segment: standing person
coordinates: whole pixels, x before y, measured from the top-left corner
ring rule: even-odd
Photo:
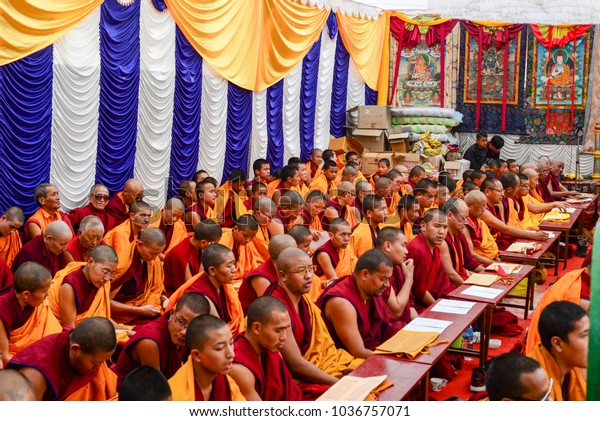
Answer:
[[[470,169],[477,170],[481,170],[487,161],[487,155],[488,151],[487,146],[487,133],[481,132],[477,132],[475,144],[471,145],[466,151],[463,156],[463,159],[470,161]]]

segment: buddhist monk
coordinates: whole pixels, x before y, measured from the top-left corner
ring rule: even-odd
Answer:
[[[281,169],[280,174],[281,179],[276,180],[272,182],[268,185],[269,193],[269,197],[278,205],[282,195],[287,191],[291,190],[298,187],[301,182],[297,165],[286,165]]]
[[[421,225],[421,233],[407,245],[408,256],[414,260],[414,274],[413,293],[415,300],[415,309],[420,313],[429,306],[437,299],[442,297],[452,291],[455,287],[451,284],[440,259],[440,251],[439,247],[444,242],[448,228],[447,215],[439,209],[430,209],[423,217]]]
[[[323,229],[327,230],[330,222],[334,219],[338,218],[342,218],[347,221],[350,226],[353,227],[359,223],[361,219],[360,213],[353,205],[356,195],[356,188],[350,181],[341,181],[338,186],[334,191],[335,195],[330,200],[326,202],[324,211],[321,220]]]
[[[190,354],[187,361],[169,381],[173,394],[173,400],[180,401],[234,401],[245,400],[234,380],[227,375],[232,368],[234,355],[234,347],[233,336],[224,321],[210,314],[205,314],[194,319],[190,322],[186,330],[185,340],[186,346]]]
[[[164,207],[153,214],[149,222],[149,226],[159,228],[165,235],[166,241],[164,253],[160,256],[161,260],[164,260],[164,254],[166,254],[182,241],[188,238],[187,231],[183,219],[185,208],[183,202],[177,198],[171,198],[166,203]]]
[[[443,243],[439,245],[440,257],[443,267],[451,283],[456,286],[460,286],[470,275],[473,272],[479,273],[484,271],[484,267],[473,257],[468,243],[464,234],[465,228],[469,215],[469,209],[467,205],[462,199],[452,198],[443,206],[442,210],[447,217],[448,230]]]
[[[196,183],[198,183],[204,180],[209,177],[209,175],[207,171],[201,169],[195,172],[191,180],[195,182]]]
[[[22,247],[22,243],[20,234],[18,230],[23,224],[25,219],[23,211],[17,207],[12,207],[7,209],[0,218],[0,258],[4,260],[8,267],[11,267],[14,259]]]
[[[350,165],[346,165],[343,169],[341,173],[341,177],[340,182],[349,182],[353,184],[355,183],[358,175],[358,170],[352,166]]]
[[[310,229],[313,235],[313,240],[317,241],[321,236],[323,229],[321,222],[321,214],[325,208],[326,196],[319,190],[312,190],[307,196],[302,210],[293,225],[302,225]]]
[[[312,241],[312,234],[309,229],[301,225],[298,225],[291,227],[287,234],[294,238],[297,247],[302,250],[310,256],[312,254],[310,250],[310,245]]]
[[[234,283],[241,282],[245,275],[259,266],[255,259],[253,247],[251,245],[252,240],[257,234],[259,227],[257,221],[252,215],[247,214],[242,216],[236,221],[236,225],[232,230],[225,229],[219,243],[232,250],[236,263],[236,271]]]
[[[144,195],[144,188],[140,181],[132,178],[127,180],[122,191],[114,195],[106,206],[105,212],[114,218],[114,227],[129,219],[131,211],[130,206],[135,202],[142,202]]]
[[[532,359],[516,352],[509,352],[498,356],[493,359],[487,372],[485,380],[486,391],[490,401],[504,401],[508,400],[521,401],[542,401],[549,400],[552,385],[545,370],[541,367],[539,363]]]
[[[167,298],[162,295],[164,288],[164,275],[161,261],[158,256],[163,252],[165,244],[164,234],[157,228],[147,228],[140,235],[139,239],[130,244],[129,248],[122,253],[118,255],[118,265],[114,280],[111,281],[111,313],[116,323],[131,324],[138,324],[145,323],[161,315],[162,302]]]
[[[303,198],[308,194],[309,190],[308,186],[310,185],[308,171],[305,163],[300,158],[296,157],[290,157],[288,160],[288,165],[293,165],[297,167],[299,173],[300,183],[297,187],[293,187],[292,190],[297,191]]]
[[[178,186],[177,190],[177,194],[183,201],[185,208],[191,207],[195,204],[197,200],[196,193],[196,182],[189,180],[183,180]]]
[[[65,252],[66,247],[72,238],[72,231],[70,226],[63,221],[54,221],[47,225],[43,235],[38,236],[23,246],[17,255],[14,261],[11,269],[13,273],[25,262],[30,261],[36,262],[41,264],[48,269],[53,276],[57,272],[65,267],[68,263],[72,261],[72,257]]]
[[[351,244],[355,256],[359,257],[367,251],[374,248],[376,237],[379,231],[379,225],[384,223],[387,218],[387,206],[384,199],[377,195],[369,195],[363,199],[363,211],[365,216],[360,224],[353,229]]]
[[[502,175],[508,171],[507,165],[505,160],[501,159],[497,158],[499,159],[493,159],[489,162],[488,166],[488,170],[490,170],[494,173],[496,177],[495,178],[499,179]]]
[[[386,158],[381,158],[377,163],[377,170],[371,177],[372,183],[376,183],[381,177],[385,177],[387,174],[391,169],[391,165],[390,160]]]
[[[315,274],[325,280],[332,281],[352,274],[357,260],[352,249],[348,247],[350,243],[352,232],[351,228],[347,221],[341,218],[335,218],[330,222],[328,233],[330,239],[316,250],[313,256],[313,263],[315,266]]]
[[[139,237],[142,231],[149,227],[152,214],[151,207],[146,202],[140,201],[135,201],[129,207],[129,219],[118,225],[106,234],[103,240],[104,243],[111,246],[119,254],[128,249],[129,245],[135,242]]]
[[[251,189],[248,194],[248,199],[244,202],[244,206],[248,209],[253,209],[257,201],[262,198],[268,198],[268,189],[267,185],[261,182],[257,182],[253,184]]]
[[[507,159],[506,162],[508,171],[513,173],[515,174],[519,174],[519,166],[518,162],[514,159]]]
[[[391,188],[392,184],[391,178],[384,177],[380,177],[375,183],[375,193],[381,197],[385,200],[388,207],[388,215],[393,214],[396,210],[397,205],[399,198],[399,196],[396,198],[393,197],[393,193]]]
[[[480,263],[486,266],[493,263],[498,260],[499,250],[497,244],[486,223],[480,219],[486,210],[487,202],[487,197],[480,190],[474,190],[465,195],[464,200],[468,207],[469,211],[469,217],[467,221],[466,228],[463,232],[471,250],[473,257]]]
[[[415,227],[416,221],[420,219],[421,216],[420,211],[420,205],[418,200],[413,195],[407,194],[401,198],[398,207],[399,222],[398,226],[403,232],[407,242],[410,242],[420,230],[420,227]]]
[[[438,191],[436,183],[426,178],[423,178],[416,184],[413,190],[413,193],[417,200],[419,201],[421,213],[424,214],[428,209],[437,207],[436,202]]]
[[[234,335],[243,331],[245,327],[244,316],[237,292],[233,286],[236,270],[236,262],[232,251],[221,244],[212,244],[205,249],[202,256],[203,272],[191,278],[170,297],[166,310],[168,311],[175,306],[182,295],[187,292],[192,292],[206,296],[210,305],[210,313],[225,321]]]
[[[248,401],[294,401],[302,399],[302,392],[293,379],[284,361],[280,351],[287,339],[287,333],[290,326],[290,317],[284,304],[276,298],[268,296],[263,296],[254,301],[248,310],[247,328],[244,332],[236,336],[234,344],[235,355],[230,374],[239,387],[241,392]]]
[[[91,251],[101,243],[105,232],[104,227],[100,218],[94,215],[88,215],[81,220],[78,229],[78,235],[72,238],[66,247],[66,253],[70,254],[74,262],[86,262],[88,259]]]
[[[145,365],[132,370],[124,379],[119,390],[118,401],[172,401],[172,396],[171,389],[167,380],[161,371],[151,366]]]
[[[217,202],[222,202],[223,204],[222,216],[223,220],[220,224],[221,227],[226,228],[232,228],[234,225],[237,218],[246,213],[252,209],[247,209],[244,203],[246,199],[247,194],[245,189],[246,177],[245,173],[241,169],[237,168],[231,171],[228,181],[221,185]]]
[[[208,220],[197,223],[193,235],[182,241],[169,252],[166,254],[163,265],[165,277],[164,283],[165,293],[168,297],[176,290],[188,280],[203,270],[201,258],[203,250],[210,245],[219,242],[222,236],[222,230],[214,221]]]
[[[361,220],[365,216],[363,210],[362,201],[369,195],[373,194],[373,188],[369,182],[365,180],[361,180],[356,182],[356,193],[357,195],[353,204],[353,205],[359,212],[361,216]]]
[[[541,312],[538,327],[541,342],[527,355],[537,361],[547,372],[553,383],[550,398],[556,401],[579,401],[586,400],[586,381],[582,375],[580,369],[588,369],[588,347],[590,328],[590,318],[584,309],[577,304],[567,301],[558,301],[550,304]]]
[[[389,170],[386,176],[391,182],[390,187],[390,191],[391,199],[388,206],[388,210],[389,214],[394,213],[397,209],[397,205],[400,199],[407,192],[400,190],[403,186],[402,181],[403,177],[400,173],[395,170]]]
[[[8,369],[0,370],[0,401],[35,401],[35,390],[30,380],[17,370]]]
[[[96,184],[92,186],[88,198],[89,203],[86,206],[74,209],[69,212],[69,219],[75,231],[77,231],[83,218],[90,215],[94,215],[100,219],[107,232],[116,226],[114,218],[105,211],[105,210],[110,198],[108,189],[102,184]]]
[[[214,184],[205,178],[203,181],[197,183],[196,188],[197,203],[185,210],[185,221],[187,226],[195,227],[198,222],[208,219],[212,219],[216,217],[213,207],[215,206],[218,192]]]
[[[416,185],[419,181],[427,177],[427,175],[423,167],[417,165],[412,168],[411,169],[409,173],[407,184],[410,186],[413,191],[413,193],[416,186]]]
[[[245,276],[243,281],[239,288],[238,295],[245,315],[249,306],[258,297],[263,295],[265,290],[273,283],[277,282],[279,278],[276,263],[279,256],[282,251],[288,248],[296,248],[296,241],[289,235],[285,234],[281,234],[273,237],[268,247],[269,259]]]
[[[246,183],[246,190],[250,191],[255,183],[260,182],[266,185],[272,181],[270,171],[270,163],[266,160],[262,158],[255,160],[252,167],[253,169],[254,178],[250,181]]]
[[[568,190],[565,186],[561,184],[559,178],[562,174],[564,169],[564,162],[559,160],[551,160],[549,166],[549,172],[547,178],[545,182],[550,193],[555,200],[577,196],[579,195],[579,192],[575,190],[573,191]]]
[[[257,264],[261,264],[269,259],[268,248],[271,235],[268,229],[268,227],[271,222],[277,215],[277,208],[272,200],[265,198],[260,198],[255,204],[253,211],[253,215],[258,225],[258,230],[256,236],[254,236],[251,243]]]
[[[309,174],[309,178],[311,181],[320,175],[323,164],[323,154],[322,149],[314,148],[311,153],[310,157],[310,161],[306,163],[307,169]]]
[[[38,263],[32,262],[25,262],[15,273],[13,286],[0,292],[0,350],[4,364],[11,360],[13,354],[47,335],[60,332],[61,328],[59,323],[43,302],[46,298],[52,281],[52,277],[48,270]]]
[[[395,180],[398,185],[398,189],[400,196],[403,196],[412,193],[412,186],[408,185],[409,175],[409,171],[407,167],[403,165],[399,164],[394,167],[394,171],[398,173],[400,177]]]
[[[542,201],[547,203],[554,202],[555,200],[548,187],[550,180],[548,179],[549,171],[549,163],[543,160],[539,160],[536,164],[539,177],[539,182],[537,188],[537,193],[541,200]]]
[[[22,350],[15,355],[9,364],[9,368],[17,369],[29,379],[33,385],[35,390],[36,400],[105,400],[114,396],[115,392],[115,377],[106,366],[105,361],[110,359],[116,347],[116,337],[114,328],[109,320],[99,317],[93,317],[84,321],[71,331],[66,331],[48,336]],[[94,386],[94,390],[83,395],[81,389]]]
[[[58,188],[52,184],[44,183],[37,186],[34,191],[34,198],[40,208],[25,222],[25,236],[30,240],[42,234],[50,223],[56,221],[63,221],[68,225],[73,235],[73,229],[70,221],[66,213],[60,211],[60,196]]]
[[[334,182],[337,176],[338,172],[338,167],[336,162],[332,160],[328,160],[324,162],[322,169],[321,174],[313,178],[309,186],[309,191],[319,190],[323,195],[327,195],[331,193],[329,193],[335,186]]]
[[[185,345],[186,328],[194,318],[209,312],[208,302],[204,296],[192,293],[187,293],[182,295],[174,309],[150,323],[138,328],[136,332],[126,344],[116,363],[112,368],[118,377],[118,388],[127,374],[139,366],[148,365],[160,370],[168,378],[172,377],[180,367],[187,352]]]
[[[4,261],[4,260],[0,258],[0,290],[1,290],[13,284],[13,273]]]
[[[346,349],[350,354],[357,358],[367,358],[376,347],[396,333],[404,325],[396,324],[382,297],[383,293],[389,288],[391,277],[393,273],[393,264],[390,258],[381,250],[375,249],[366,252],[359,257],[353,274],[345,278],[335,281],[325,290],[317,303],[321,309],[324,321],[337,347]]]
[[[514,201],[516,211],[517,227],[527,230],[532,229],[537,230],[542,219],[545,213],[550,212],[553,208],[566,209],[567,206],[566,202],[559,202],[543,203],[531,196],[530,192],[536,188],[538,183],[538,179],[537,171],[531,169],[527,169],[522,173],[518,174],[519,180],[519,186],[515,192]]]
[[[368,181],[364,175],[360,170],[360,168],[359,164],[353,161],[349,161],[351,162],[347,162],[346,166],[344,169],[348,168],[349,170],[352,169],[356,170],[356,172],[355,176],[354,176],[354,172],[350,171],[346,173],[352,176],[353,176],[353,177],[344,179],[344,174],[342,174],[342,180],[339,181],[350,181],[354,184],[355,184],[359,181],[364,181],[368,183]]]

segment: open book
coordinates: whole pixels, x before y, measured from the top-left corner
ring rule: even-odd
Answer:
[[[372,391],[378,387],[387,378],[386,374],[381,376],[366,377],[348,376],[344,376],[317,399],[317,401],[364,401]]]
[[[425,350],[431,344],[436,340],[439,335],[437,332],[431,332],[411,331],[402,329],[389,339],[377,347],[374,353],[377,354],[390,354],[403,355],[412,359]]]
[[[518,273],[522,266],[521,264],[499,263],[493,263],[484,269],[487,271],[492,271],[497,272],[500,267],[506,274]]]
[[[536,243],[532,242],[516,242],[512,244],[506,249],[507,252],[522,253],[524,252],[524,248],[530,246],[536,247]]]
[[[465,284],[469,284],[483,286],[491,286],[498,278],[498,276],[489,274],[473,273],[468,279],[463,282]]]

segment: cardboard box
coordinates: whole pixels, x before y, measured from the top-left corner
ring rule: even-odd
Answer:
[[[388,134],[387,138],[390,146],[391,151],[402,153],[409,153],[409,133],[397,128],[393,128],[388,130]]]
[[[350,137],[342,137],[340,138],[331,139],[328,148],[334,150],[337,155],[343,155],[350,151],[356,152],[360,155],[362,155],[365,149],[356,138]]]
[[[446,162],[443,155],[429,156],[422,155],[423,158],[422,163],[424,163],[429,162],[432,166],[435,171],[440,171],[440,169],[444,167],[445,162]]]
[[[358,106],[346,112],[352,115],[358,108],[358,116],[357,127],[360,129],[384,129],[391,128],[391,108],[386,106]],[[347,118],[347,123],[355,120],[352,118]]]
[[[414,167],[422,164],[425,157],[421,155],[412,153],[406,153],[398,155],[398,160],[397,164],[401,164],[408,168],[409,171]]]
[[[460,159],[455,161],[447,161],[444,166],[444,170],[449,172],[455,180],[459,180],[463,178],[463,172],[470,168],[470,161],[464,159]]]
[[[398,161],[400,156],[398,154],[391,152],[367,152],[362,155],[362,166],[361,171],[365,174],[371,175],[377,171],[377,166],[380,159],[385,158],[389,160],[392,167],[399,163]]]
[[[386,146],[386,140],[387,132],[384,130],[358,129],[354,129],[353,136],[359,141],[362,146],[370,151],[377,151],[382,152],[387,150]]]

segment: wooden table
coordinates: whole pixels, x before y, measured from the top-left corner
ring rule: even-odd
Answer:
[[[422,380],[421,387],[423,388],[424,398],[427,401],[429,385],[429,371],[432,366],[425,364],[421,364],[400,359],[396,357],[388,355],[370,355],[362,364],[349,374],[351,376],[366,377],[387,375],[387,380],[393,383],[393,386],[385,390],[379,395],[378,400],[383,401],[396,401],[403,400],[412,389]]]
[[[559,182],[569,190],[577,190],[581,192],[595,193],[600,186],[595,183],[595,181],[587,179],[588,180],[568,180],[563,178]]]
[[[554,238],[549,238],[544,241],[537,241],[529,239],[515,239],[514,242],[525,242],[539,244],[541,245],[541,249],[535,252],[532,256],[528,256],[523,253],[510,252],[504,251],[500,253],[499,258],[503,261],[509,261],[524,264],[529,264],[534,265],[541,257],[545,253],[556,243],[556,256],[554,264],[555,268],[555,276],[558,276],[558,272],[559,246],[560,232],[554,232]]]
[[[564,233],[565,235],[564,264],[563,269],[566,269],[567,265],[568,249],[569,242],[570,232],[573,228],[575,224],[581,216],[583,209],[579,208],[574,208],[574,212],[570,213],[570,217],[568,221],[560,222],[556,222],[542,221],[539,225],[539,230],[552,231],[559,231]],[[557,258],[558,260],[558,253]]]

